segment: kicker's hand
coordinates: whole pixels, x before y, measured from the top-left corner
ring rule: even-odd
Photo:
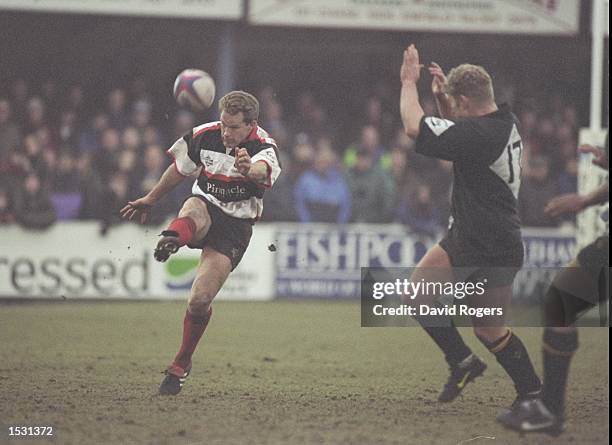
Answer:
[[[146,196],[133,201],[128,202],[126,206],[120,210],[121,217],[125,219],[132,220],[135,218],[139,218],[140,223],[142,224],[146,223],[149,218],[152,206],[154,205],[154,202]]]
[[[251,168],[251,158],[245,148],[238,148],[235,157],[234,167],[244,176],[247,176]]]

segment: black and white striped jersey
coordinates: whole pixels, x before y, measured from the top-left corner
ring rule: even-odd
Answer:
[[[506,105],[502,105],[496,112],[483,116],[452,120],[425,116],[421,122],[419,135],[416,142],[416,151],[427,156],[453,161],[454,179],[451,208],[451,227],[456,234],[484,255],[497,255],[521,245],[520,222],[518,211],[518,195],[521,179],[521,168],[522,142],[518,127],[518,120]]]
[[[262,161],[267,165],[268,175],[266,184],[257,184],[244,177],[234,166],[234,150],[226,149],[222,142],[221,125],[219,121],[200,125],[174,143],[168,152],[173,158],[176,169],[183,176],[197,176],[192,189],[193,194],[200,195],[228,215],[236,218],[258,220],[263,212],[263,197],[265,189],[272,186],[281,172],[276,143],[262,128],[256,127],[239,147],[247,149],[252,162]]]

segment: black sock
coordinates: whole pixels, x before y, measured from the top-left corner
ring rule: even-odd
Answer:
[[[519,396],[526,396],[527,394],[536,392],[541,389],[541,382],[535,371],[527,351],[521,340],[509,330],[507,334],[493,343],[487,345],[488,349],[494,354],[498,362],[504,369],[514,382],[515,388]]]
[[[578,347],[578,335],[576,330],[569,332],[555,332],[550,328],[546,328],[544,332],[543,341],[544,377],[544,381],[543,402],[554,414],[562,416],[564,411],[564,405],[567,381],[571,359],[574,352]]]
[[[430,336],[445,355],[446,361],[452,366],[456,365],[469,356],[472,352],[464,342],[455,325],[451,317],[449,316],[435,315],[437,316],[414,317],[421,325],[425,331]]]

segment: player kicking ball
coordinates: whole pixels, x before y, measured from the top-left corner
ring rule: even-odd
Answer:
[[[438,279],[487,282],[486,292],[481,296],[472,295],[469,303],[474,307],[502,307],[506,313],[512,296],[512,282],[522,266],[524,254],[519,220],[517,199],[520,183],[520,161],[522,146],[517,119],[507,106],[496,106],[491,77],[482,67],[464,64],[452,69],[447,78],[438,64],[432,63],[429,70],[433,77],[432,89],[441,117],[426,116],[419,102],[417,87],[422,67],[417,49],[412,45],[405,50],[400,75],[402,84],[400,102],[401,117],[407,135],[416,140],[416,153],[453,162],[454,182],[452,197],[451,222],[447,235],[421,259],[412,277],[412,281]],[[517,394],[516,403],[540,395],[541,385],[523,342],[505,325],[503,318],[492,319],[471,317],[476,337],[491,351],[513,381]],[[484,372],[486,365],[464,342],[450,317],[439,316],[435,321],[430,317],[416,317],[418,321],[443,352],[450,368],[450,377],[439,397],[439,402],[449,402],[455,399],[467,385]]]
[[[164,262],[183,246],[201,250],[200,260],[192,287],[183,324],[183,336],[179,351],[167,369],[159,390],[162,395],[177,395],[191,371],[193,353],[209,322],[212,314],[211,304],[232,270],[238,265],[246,250],[251,237],[253,224],[262,215],[264,190],[273,186],[281,170],[275,141],[258,125],[259,103],[253,95],[242,91],[233,91],[222,97],[219,103],[220,121],[200,125],[174,143],[168,152],[174,159],[159,181],[147,195],[127,204],[121,211],[123,217],[131,220],[135,218],[144,224],[156,202],[188,177],[195,178],[191,196],[186,199],[178,215],[162,233],[154,253],[156,261]]]

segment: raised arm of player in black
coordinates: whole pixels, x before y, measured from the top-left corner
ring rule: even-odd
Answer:
[[[419,134],[421,120],[424,116],[424,112],[420,104],[417,87],[417,83],[420,77],[420,71],[423,66],[419,61],[419,54],[415,46],[412,44],[404,51],[403,58],[403,62],[400,72],[400,77],[402,85],[400,99],[400,110],[402,121],[406,134],[415,140]]]
[[[452,107],[450,97],[445,90],[447,80],[443,70],[436,62],[431,62],[431,63],[428,69],[433,78],[432,81],[432,90],[437,106],[440,117],[444,119],[450,118],[451,116]]]

